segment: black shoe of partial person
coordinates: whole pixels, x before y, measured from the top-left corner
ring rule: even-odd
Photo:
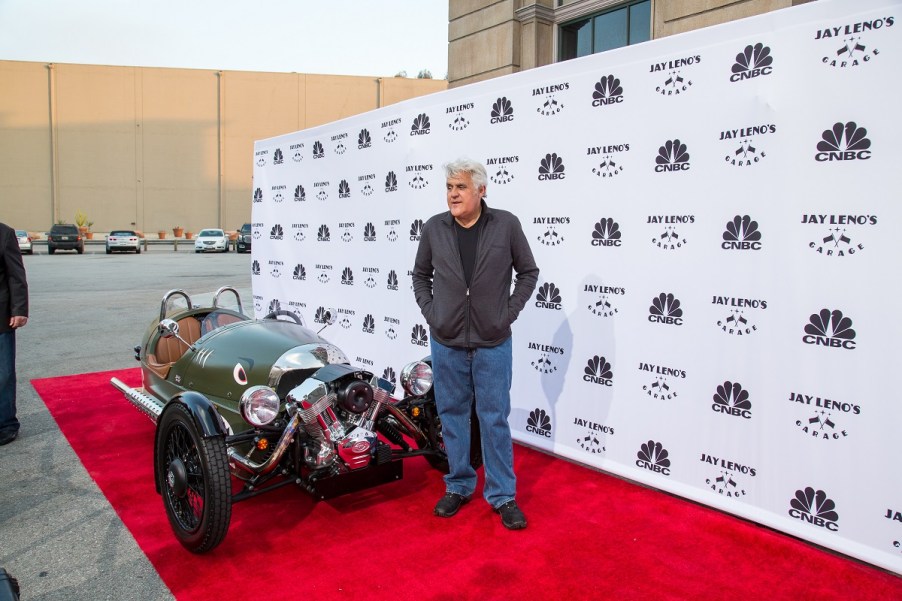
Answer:
[[[16,439],[18,432],[16,431],[6,431],[4,432],[0,432],[0,446],[8,444],[12,442]]]
[[[516,501],[512,500],[494,509],[500,514],[502,523],[507,528],[513,530],[524,529],[527,525],[526,517],[517,505]]]
[[[459,494],[447,492],[439,501],[434,508],[434,515],[441,517],[452,517],[457,513],[461,506],[469,501],[469,498]]]

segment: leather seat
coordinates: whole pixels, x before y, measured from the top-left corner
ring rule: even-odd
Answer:
[[[147,356],[147,365],[161,377],[166,378],[170,367],[184,354],[188,347],[180,340],[175,337],[166,338],[160,337],[153,352],[149,352]],[[189,344],[194,344],[201,336],[201,328],[200,321],[192,315],[181,319],[177,322],[179,326],[179,336]]]

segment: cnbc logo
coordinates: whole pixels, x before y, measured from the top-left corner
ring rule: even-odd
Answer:
[[[828,46],[828,53],[821,59],[823,63],[836,68],[843,68],[856,67],[866,63],[879,54],[879,49],[872,45],[874,32],[883,28],[891,28],[894,24],[894,16],[889,16],[842,26],[825,28],[817,30],[814,37],[815,41],[825,41]]]
[[[652,300],[652,304],[649,309],[649,314],[648,318],[649,322],[680,326],[683,325],[683,312],[680,306],[680,301],[671,293],[666,293],[662,292]]]
[[[611,74],[603,77],[595,84],[592,96],[592,106],[596,107],[623,102],[623,90],[620,80]]]
[[[338,192],[339,198],[343,199],[350,198],[351,194],[350,189],[348,182],[344,179],[342,179],[339,184],[339,194]]]
[[[297,185],[294,194],[294,202],[306,202],[306,193],[303,185]]]
[[[514,120],[514,112],[510,101],[505,97],[499,97],[492,106],[490,122],[492,124],[502,123]]]
[[[330,242],[330,231],[327,225],[324,224],[319,227],[317,234],[317,240],[321,242]]]
[[[794,497],[790,501],[790,507],[788,514],[793,518],[834,532],[838,531],[838,521],[839,517],[836,508],[835,502],[829,498],[823,490],[816,490],[812,487],[807,487],[802,490],[796,490]]]
[[[270,239],[275,240],[282,240],[284,235],[283,229],[280,224],[276,224],[271,228],[270,235]]]
[[[535,307],[552,310],[562,310],[560,291],[553,283],[546,283],[539,287],[536,297]]]
[[[385,192],[393,192],[397,191],[397,177],[394,171],[389,171],[386,176],[385,183]]]
[[[552,428],[551,420],[544,409],[537,408],[529,412],[526,429],[530,433],[546,438],[551,438]]]
[[[409,237],[410,241],[419,241],[421,237],[424,224],[421,219],[416,219],[410,224]]]
[[[726,381],[722,384],[717,386],[716,392],[713,396],[713,402],[710,408],[715,412],[725,415],[740,417],[747,419],[751,419],[751,403],[749,400],[749,393],[741,387],[739,383]]]
[[[587,365],[584,368],[583,381],[598,385],[610,387],[613,385],[613,374],[611,365],[604,356],[595,355],[587,361]]]
[[[595,225],[592,233],[591,246],[617,247],[621,246],[622,240],[622,234],[618,223],[611,218],[601,218]]]
[[[831,129],[823,130],[822,139],[816,146],[819,152],[815,154],[815,160],[819,162],[831,161],[864,160],[870,159],[872,154],[870,150],[871,142],[867,137],[867,130],[851,121],[844,124],[840,122],[835,123]]]
[[[375,242],[377,239],[376,232],[374,226],[371,222],[367,222],[364,228],[364,234],[363,238],[365,242]]]
[[[396,373],[393,368],[389,366],[383,371],[382,378],[390,382],[394,385],[396,382],[396,377],[397,379]]]
[[[831,311],[825,308],[818,313],[810,316],[809,323],[805,325],[804,330],[806,334],[801,338],[805,344],[835,348],[842,348],[853,351],[856,347],[855,337],[856,333],[852,326],[852,320],[844,315],[839,309]]]
[[[253,194],[253,197],[252,202],[255,203],[262,203],[263,201],[263,196],[262,189],[260,188],[256,188]]]
[[[649,440],[641,444],[640,449],[637,453],[636,465],[641,468],[668,476],[670,475],[670,469],[671,464],[668,451],[663,446],[660,442],[656,442],[652,440]]]
[[[562,158],[555,153],[549,153],[540,161],[540,165],[538,171],[538,181],[561,180],[565,178],[565,167]]]
[[[424,347],[427,346],[427,334],[425,329],[423,325],[419,324],[415,324],[411,332],[411,337],[410,342],[415,345]]]
[[[283,154],[281,150],[277,148],[273,155],[273,165],[279,165],[283,164],[284,160]]]
[[[421,113],[416,117],[415,117],[411,126],[410,134],[411,136],[424,135],[429,135],[431,126],[429,118],[425,113]]]
[[[390,270],[387,277],[387,289],[397,291],[399,286],[398,283],[398,278],[395,270]]]
[[[605,443],[608,436],[614,436],[614,427],[578,417],[574,417],[574,425],[582,428],[583,432],[577,439],[577,443],[582,450],[591,454],[600,454],[606,451]]]
[[[373,334],[375,330],[375,323],[374,318],[371,314],[367,314],[364,318],[362,326],[362,330],[364,333]]]
[[[260,275],[261,271],[261,269],[260,264],[258,260],[253,260],[251,268],[252,272],[252,275],[256,276]]]
[[[770,48],[760,43],[753,45],[747,45],[743,52],[736,55],[735,62],[731,69],[732,74],[729,78],[731,82],[736,82],[761,76],[771,75],[773,68],[772,66],[773,58],[770,53]]]
[[[341,284],[346,285],[353,286],[354,282],[354,278],[353,273],[350,267],[345,267],[342,272],[341,277]]]
[[[359,132],[358,139],[358,149],[363,149],[372,147],[372,140],[369,132],[365,127]]]
[[[319,159],[324,158],[325,154],[323,146],[320,141],[315,141],[313,145],[312,151],[314,159]]]
[[[655,160],[655,171],[659,173],[685,171],[690,169],[690,156],[687,150],[687,146],[678,139],[667,140],[664,145],[659,147],[658,155]]]
[[[762,235],[758,228],[758,223],[752,219],[747,215],[742,216],[736,215],[732,220],[726,223],[725,230],[722,235],[722,240],[721,247],[725,250],[760,250],[762,246],[760,242]]]
[[[306,272],[305,267],[301,264],[297,264],[293,271],[292,278],[293,280],[304,281],[306,280]]]

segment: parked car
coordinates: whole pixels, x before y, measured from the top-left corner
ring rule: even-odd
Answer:
[[[247,252],[251,252],[252,246],[252,230],[250,222],[242,225],[239,231],[236,248],[237,252],[242,253]]]
[[[203,229],[199,233],[195,242],[195,252],[199,253],[208,251],[221,252],[228,252],[229,248],[229,236],[221,229]]]
[[[433,396],[431,359],[411,362],[401,370],[402,399],[394,398],[395,383],[349,362],[347,354],[305,325],[299,315],[273,304],[263,319],[252,319],[244,313],[237,290],[225,285],[215,293],[211,304],[196,301],[177,288],[164,294],[159,310],[134,352],[141,365],[143,387],[133,388],[113,377],[110,383],[156,424],[153,464],[155,485],[174,533],[183,546],[196,554],[211,550],[222,541],[229,526],[232,504],[285,485],[294,485],[321,500],[401,479],[403,460],[422,455],[436,470],[449,471],[442,427]],[[477,469],[482,463],[478,418],[471,413],[471,464]],[[314,315],[320,329],[335,322],[334,312],[321,306]],[[224,306],[234,294],[236,309]]]
[[[18,241],[19,247],[22,254],[33,254],[32,240],[26,231],[22,230],[15,230]]]
[[[110,254],[114,251],[133,251],[139,254],[141,253],[140,244],[140,239],[135,231],[129,230],[114,230],[109,233],[106,240],[106,254]]]
[[[84,253],[84,239],[80,234],[77,227],[73,224],[57,224],[52,226],[51,230],[48,235],[48,253],[52,255],[58,250],[75,250],[79,254]]]

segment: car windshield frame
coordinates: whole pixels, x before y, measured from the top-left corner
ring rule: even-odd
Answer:
[[[109,237],[137,237],[136,232],[127,230],[114,230],[109,233]]]
[[[65,224],[52,225],[50,233],[52,235],[77,235],[79,234],[77,226],[73,225]]]
[[[17,238],[23,238],[23,237],[27,238],[29,236],[28,235],[27,231],[23,230],[15,230],[15,231]]]
[[[225,235],[223,230],[219,229],[205,229],[198,234],[198,238],[203,237],[224,237]]]

